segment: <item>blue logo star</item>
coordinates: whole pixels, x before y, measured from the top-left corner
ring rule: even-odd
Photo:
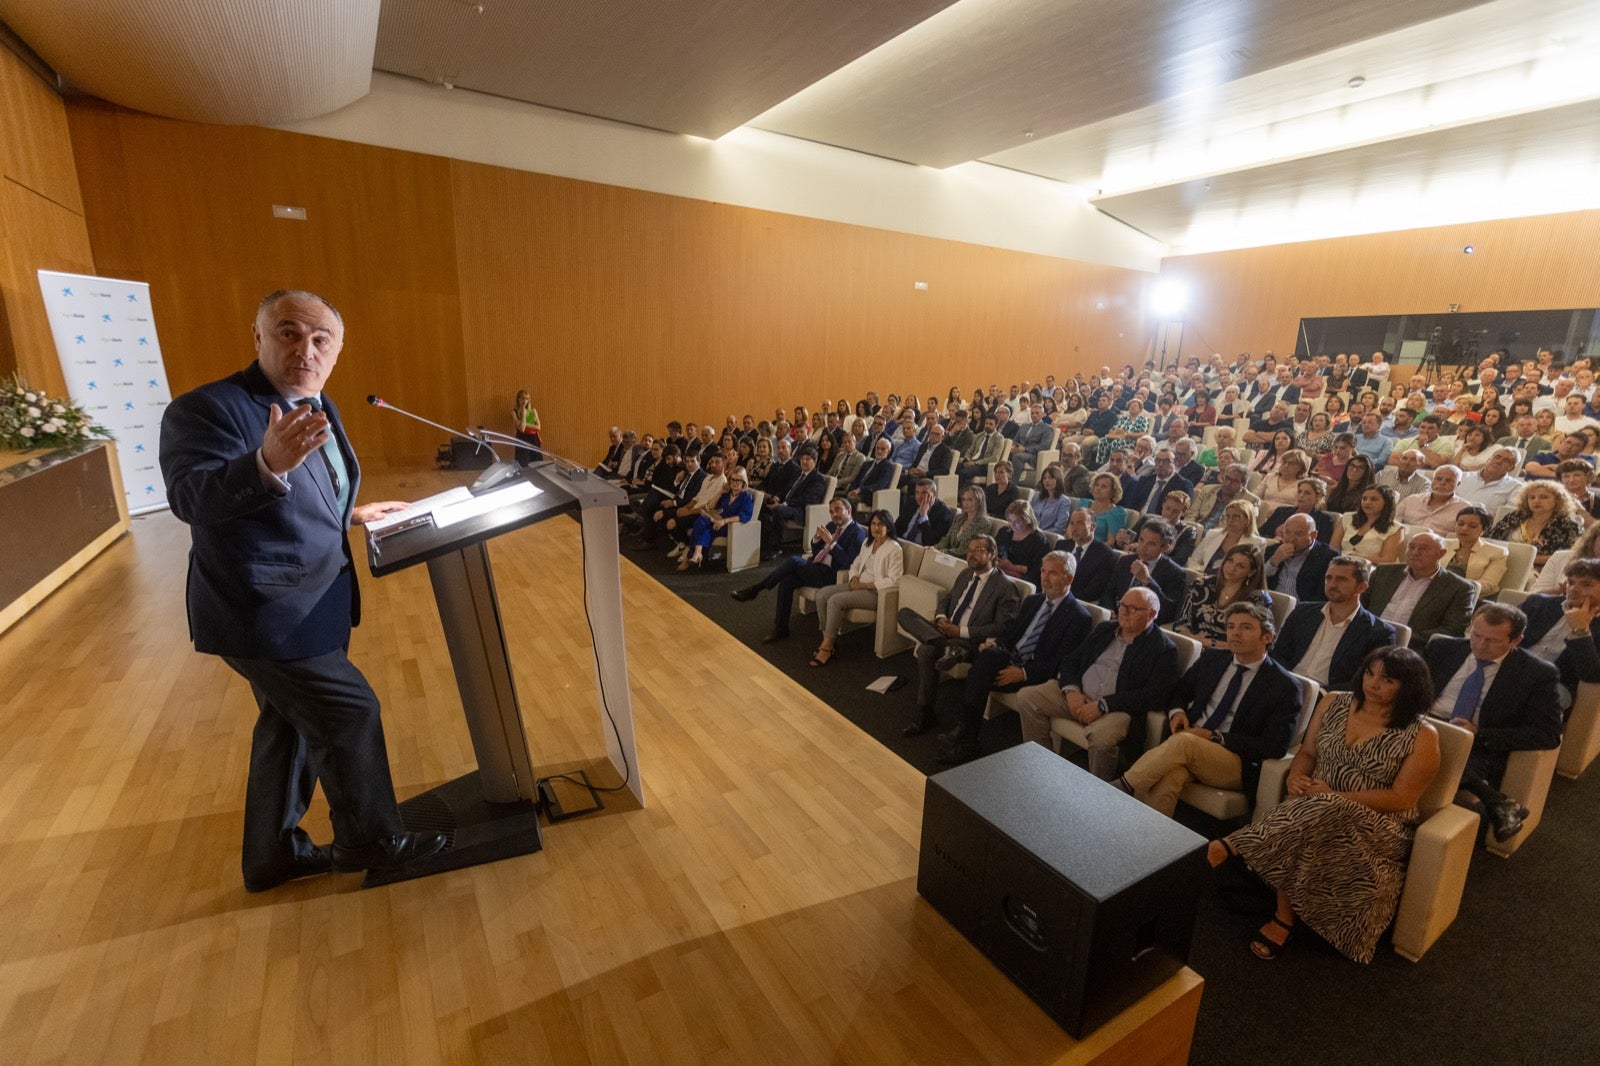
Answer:
[[[97,389],[97,383],[91,380],[87,384],[87,388],[92,391]]]
[[[158,379],[148,379],[148,386],[153,388],[158,386]]]
[[[115,358],[113,361],[113,366],[120,367],[124,365],[124,360],[121,358]]]
[[[82,344],[86,343],[85,335],[80,334],[75,336],[75,343]]]
[[[128,302],[134,303],[138,303],[138,298],[137,294],[129,293],[127,297]]]
[[[144,337],[140,337],[138,340],[138,344],[141,346],[148,346],[148,339]]]
[[[145,445],[141,444],[137,444],[134,449],[135,453],[143,453],[145,450]]]
[[[124,410],[128,410],[130,411],[135,409],[134,403],[130,401],[124,403]]]
[[[108,323],[112,321],[112,316],[108,313],[101,315],[101,321]]]
[[[69,296],[69,297],[73,295],[71,288],[63,288],[60,293],[64,296]]]
[[[147,485],[145,489],[146,494],[154,494],[155,490],[153,485]]]

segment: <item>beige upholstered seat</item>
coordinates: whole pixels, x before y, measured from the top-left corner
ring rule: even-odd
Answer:
[[[765,494],[758,490],[753,490],[754,503],[751,520],[726,527],[723,533],[713,538],[710,545],[712,550],[719,550],[723,552],[728,572],[739,572],[759,565],[761,544],[761,525],[759,519],[762,509]]]
[[[1560,754],[1558,749],[1514,751],[1510,755],[1500,788],[1505,795],[1526,807],[1530,813],[1524,820],[1523,827],[1516,835],[1505,841],[1497,841],[1491,835],[1487,844],[1487,850],[1501,857],[1510,857],[1526,840],[1540,823]]]
[[[1577,778],[1600,753],[1600,683],[1580,683],[1574,697],[1573,707],[1567,721],[1557,764],[1557,772],[1568,778]]]
[[[1418,804],[1424,820],[1417,829],[1404,888],[1393,928],[1394,950],[1411,961],[1418,961],[1456,918],[1478,831],[1479,816],[1453,803],[1473,738],[1467,730],[1447,723],[1434,722],[1440,736],[1440,769]]]

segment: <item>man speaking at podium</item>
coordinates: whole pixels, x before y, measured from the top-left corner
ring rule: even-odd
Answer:
[[[242,866],[246,889],[260,892],[300,877],[336,870],[388,869],[409,864],[445,848],[444,836],[405,832],[391,782],[378,699],[346,655],[352,626],[359,621],[359,593],[346,529],[407,506],[394,500],[354,506],[360,471],[335,409],[321,394],[343,346],[343,318],[325,299],[305,291],[277,291],[261,301],[253,328],[257,363],[172,400],[162,420],[160,460],[172,512],[192,529],[186,601],[195,650],[219,656],[250,683],[260,711],[253,735],[245,808]],[[335,834],[331,848],[314,845],[299,823],[321,778]]]

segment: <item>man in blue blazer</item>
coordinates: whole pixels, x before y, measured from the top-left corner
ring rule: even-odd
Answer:
[[[192,529],[186,604],[195,650],[217,655],[249,681],[260,709],[253,737],[245,810],[242,866],[246,888],[257,892],[312,873],[401,867],[445,848],[444,836],[405,832],[392,786],[376,695],[346,655],[351,629],[359,620],[359,595],[346,529],[407,505],[393,501],[355,506],[360,470],[335,408],[321,394],[342,347],[344,327],[336,309],[313,293],[280,290],[262,300],[252,329],[258,360],[245,370],[178,396],[163,416],[160,460],[172,512]],[[299,826],[319,777],[329,803],[335,839],[331,849],[317,846]]]
[[[1267,654],[1276,630],[1271,612],[1262,606],[1242,602],[1233,604],[1226,613],[1227,649],[1206,649],[1182,677],[1168,702],[1171,736],[1139,757],[1117,783],[1121,788],[1170,817],[1174,813],[1181,791],[1190,779],[1215,788],[1242,790],[1253,805],[1263,760],[1284,756],[1303,705],[1302,686]]]
[[[1162,502],[1169,491],[1181,491],[1192,497],[1194,493],[1194,483],[1177,472],[1175,455],[1170,449],[1162,448],[1155,453],[1154,470],[1138,478],[1135,482],[1132,492],[1125,495],[1121,503],[1123,507],[1160,514]]]
[[[789,638],[789,620],[795,591],[800,588],[818,588],[836,583],[838,574],[849,570],[867,537],[867,530],[852,518],[848,501],[836,496],[829,504],[830,520],[814,532],[809,559],[798,554],[785,556],[762,581],[731,591],[732,598],[741,602],[753,601],[763,590],[776,589],[778,593],[773,630],[762,643],[772,643]]]
[[[1600,653],[1597,649],[1596,634],[1600,621],[1600,560],[1579,558],[1568,563],[1564,572],[1564,595],[1534,594],[1525,598],[1520,606],[1528,618],[1522,646],[1539,658],[1555,664],[1561,676],[1561,705],[1569,713],[1579,683],[1600,683]]]
[[[1370,580],[1371,562],[1359,556],[1341,555],[1327,564],[1324,580],[1324,602],[1301,602],[1291,611],[1271,649],[1272,657],[1287,669],[1312,679],[1330,691],[1353,691],[1360,666],[1367,654],[1379,647],[1395,644],[1396,631],[1361,605],[1360,598]]]
[[[1321,541],[1312,517],[1303,513],[1290,515],[1277,532],[1277,546],[1269,545],[1265,560],[1266,583],[1269,589],[1291,595],[1302,601],[1317,601],[1323,594],[1327,567],[1339,554]]]
[[[1518,608],[1492,601],[1478,607],[1472,617],[1467,638],[1435,634],[1422,651],[1437,694],[1429,713],[1470,730],[1475,736],[1461,780],[1461,790],[1471,796],[1497,840],[1506,841],[1520,831],[1528,810],[1498,790],[1512,752],[1522,750],[1549,750],[1561,745],[1562,721],[1557,695],[1558,670],[1519,647],[1525,634],[1526,616]]]
[[[939,762],[946,765],[964,762],[978,756],[984,709],[992,691],[1010,692],[1054,678],[1067,651],[1082,641],[1092,628],[1092,617],[1071,592],[1075,567],[1074,559],[1065,552],[1050,552],[1041,562],[1040,592],[1025,598],[1003,633],[980,644],[964,684],[960,723],[956,729],[940,736]]]
[[[1084,602],[1100,603],[1110,587],[1120,553],[1094,538],[1093,514],[1086,508],[1080,507],[1072,512],[1067,523],[1066,536],[1057,544],[1060,549],[1073,555],[1076,565],[1073,586],[1075,597]]]
[[[763,528],[764,538],[770,547],[775,547],[783,542],[785,526],[789,522],[804,522],[807,506],[824,502],[827,486],[825,477],[817,468],[817,451],[809,444],[800,446],[795,455],[801,473],[781,498],[769,496],[764,503]]]
[[[1130,587],[1145,587],[1154,592],[1160,601],[1158,624],[1168,624],[1174,620],[1187,592],[1188,573],[1167,555],[1173,544],[1174,530],[1165,520],[1157,517],[1144,522],[1131,552],[1122,555],[1115,561],[1111,580],[1102,604],[1113,610]]]

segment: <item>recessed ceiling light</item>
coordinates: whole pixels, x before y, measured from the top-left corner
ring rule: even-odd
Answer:
[[[1353,77],[1347,82],[1347,86],[1351,89],[1360,89],[1366,82],[1364,76],[1357,75]]]

